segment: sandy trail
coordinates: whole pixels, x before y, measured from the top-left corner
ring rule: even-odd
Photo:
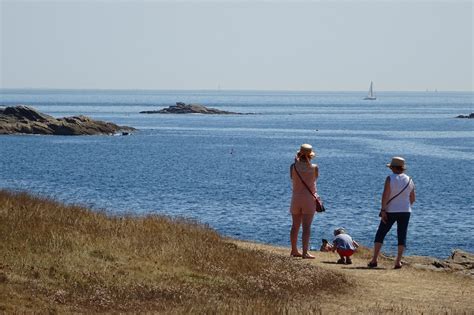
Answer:
[[[428,270],[422,270],[406,265],[400,270],[394,270],[392,261],[385,259],[379,260],[379,267],[375,269],[366,268],[369,253],[365,251],[354,256],[352,265],[342,265],[336,264],[338,256],[334,253],[311,252],[317,258],[313,260],[303,260],[299,258],[294,258],[295,263],[309,263],[324,269],[337,271],[346,275],[355,285],[349,292],[335,296],[329,296],[322,302],[321,309],[330,312],[369,313],[402,313],[449,314],[474,314],[474,278],[446,272],[439,272]],[[237,246],[270,252],[275,254],[287,256],[289,252],[288,248],[236,241]]]

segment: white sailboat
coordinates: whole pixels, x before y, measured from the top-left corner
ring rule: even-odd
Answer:
[[[364,99],[365,100],[376,100],[376,98],[375,94],[373,90],[373,83],[371,80],[371,82],[368,94]]]

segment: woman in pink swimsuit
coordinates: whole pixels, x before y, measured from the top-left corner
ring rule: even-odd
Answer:
[[[302,144],[295,158],[295,163],[290,166],[290,175],[293,187],[290,211],[292,215],[292,226],[290,234],[291,246],[291,257],[300,257],[310,259],[316,258],[308,253],[310,234],[310,229],[313,218],[316,211],[316,207],[315,200],[313,196],[316,192],[316,182],[319,172],[317,164],[311,164],[311,160],[316,155],[310,144]],[[299,252],[297,245],[299,229],[301,225],[303,226],[302,241],[303,249],[302,253]],[[306,182],[306,186],[302,181]]]

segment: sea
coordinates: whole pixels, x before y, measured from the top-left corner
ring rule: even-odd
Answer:
[[[426,255],[446,259],[455,248],[474,252],[473,192],[474,150],[474,120],[455,118],[459,114],[474,113],[474,92],[379,92],[375,101],[364,101],[365,92],[222,91],[82,90],[1,89],[0,106],[23,104],[55,117],[83,115],[139,129],[128,136],[68,136],[8,135],[0,136],[0,189],[29,192],[72,204],[79,204],[117,216],[154,214],[186,218],[207,225],[227,237],[289,247],[291,183],[288,170],[301,143],[311,143],[318,154],[313,163],[319,164],[320,174],[317,185],[328,211],[316,215],[312,225],[311,246],[317,250],[323,238],[332,240],[334,228],[344,227],[353,238],[365,246],[372,246],[379,219],[378,215],[384,180],[391,172],[386,166],[394,155],[406,158],[408,168],[407,173],[415,181],[417,197],[410,220],[406,253],[410,255]],[[161,109],[177,102],[195,103],[228,111],[248,113],[252,115],[219,115],[139,114],[140,111]],[[396,253],[396,227],[386,237],[383,251],[391,256]]]

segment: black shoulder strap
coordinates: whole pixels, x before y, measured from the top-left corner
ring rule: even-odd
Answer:
[[[304,185],[312,196],[317,200],[316,196],[313,193],[309,187],[303,179],[299,173],[296,167],[296,164],[294,163],[293,162],[292,166],[299,178]]]
[[[396,195],[389,199],[389,200],[386,204],[386,206],[394,199],[397,197],[409,186],[411,181],[413,180],[409,177],[409,180],[405,187],[398,193]]]

